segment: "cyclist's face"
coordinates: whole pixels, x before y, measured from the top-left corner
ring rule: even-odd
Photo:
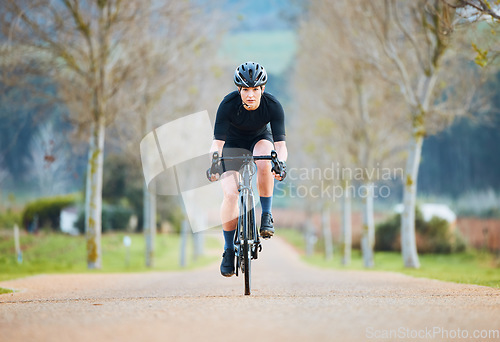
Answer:
[[[264,90],[265,86],[262,86],[262,89],[259,85],[259,87],[247,88],[243,88],[245,87],[240,88],[240,93],[242,101],[246,104],[245,108],[248,110],[254,110],[258,108],[260,104],[262,94]]]

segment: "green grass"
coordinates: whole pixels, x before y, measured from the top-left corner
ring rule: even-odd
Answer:
[[[127,263],[127,250],[123,243],[123,237],[127,234],[121,233],[106,234],[102,236],[102,270],[88,270],[86,259],[86,242],[84,236],[69,236],[61,234],[47,233],[41,233],[37,235],[22,235],[21,240],[21,248],[23,252],[23,262],[19,264],[16,257],[13,238],[5,234],[0,235],[0,281],[40,274],[55,273],[97,273],[163,271],[190,269],[207,265],[216,260],[217,256],[210,251],[220,247],[218,242],[214,237],[206,236],[205,243],[205,255],[194,260],[192,248],[192,241],[188,239],[188,248],[186,256],[187,264],[184,268],[179,265],[180,251],[180,236],[173,234],[158,234],[155,243],[155,250],[154,267],[150,268],[145,266],[145,243],[143,235],[139,234],[130,235],[132,242],[130,247],[129,262]]]
[[[275,74],[280,74],[285,71],[292,61],[297,47],[296,37],[293,31],[289,30],[273,30],[271,31],[257,31],[239,32],[228,34],[225,38],[219,53],[220,57],[229,59],[234,65],[238,65],[243,62],[251,60],[264,64],[268,73]]]
[[[500,288],[500,267],[498,257],[488,252],[470,250],[462,253],[448,254],[425,254],[419,255],[421,266],[419,269],[409,269],[404,267],[401,254],[397,252],[375,252],[375,267],[369,270],[398,272],[416,277],[421,277],[465,284],[472,284],[488,286],[496,288]],[[327,262],[320,251],[316,250],[312,256],[307,256],[303,255],[302,259],[309,264],[317,267],[341,270],[367,270],[363,265],[362,255],[359,250],[352,250],[352,260],[350,266],[343,266],[340,261],[341,259],[340,251],[336,248],[333,260]],[[280,230],[279,235],[283,237],[300,251],[305,251],[305,242],[302,234],[296,231],[288,230]]]

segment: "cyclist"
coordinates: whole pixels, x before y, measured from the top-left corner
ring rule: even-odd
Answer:
[[[219,155],[226,156],[242,155],[246,152],[255,155],[269,155],[272,149],[276,150],[279,160],[284,162],[287,158],[287,150],[285,140],[284,110],[278,100],[272,95],[265,92],[265,87],[268,77],[264,67],[260,64],[253,62],[246,62],[237,67],[234,76],[234,82],[238,89],[225,96],[218,108],[214,130],[214,138],[210,153],[218,151]],[[220,172],[211,174],[211,182],[220,179],[224,196],[221,208],[221,217],[225,242],[223,257],[220,269],[223,276],[229,277],[233,275],[235,270],[234,261],[235,257],[234,236],[238,219],[238,172],[242,163],[225,161]],[[269,160],[256,161],[257,167],[257,185],[262,209],[260,235],[266,239],[271,238],[274,234],[273,220],[271,211],[274,179],[282,180],[287,172],[281,176],[273,171]]]

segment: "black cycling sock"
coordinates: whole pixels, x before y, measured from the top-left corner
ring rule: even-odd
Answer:
[[[260,200],[260,201],[262,209],[262,213],[271,213],[272,203],[272,196],[268,197],[262,197],[261,195]]]
[[[234,240],[235,230],[229,231],[225,231],[224,229],[223,233],[225,242],[224,248],[225,250],[230,249],[234,249]]]

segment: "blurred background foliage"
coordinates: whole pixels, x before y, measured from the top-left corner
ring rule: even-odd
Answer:
[[[425,221],[421,212],[417,207],[416,216],[417,248],[419,252],[424,254],[428,253],[445,254],[460,252],[464,252],[466,248],[464,239],[456,229],[450,230],[448,221],[438,217],[434,217],[429,221]],[[398,251],[401,249],[400,232],[400,223],[401,221],[400,214],[396,214],[377,225],[375,243],[375,250],[380,251]]]
[[[69,108],[60,102],[49,100],[58,90],[48,74],[29,79],[31,86],[44,91],[34,93],[26,88],[0,82],[0,227],[11,227],[15,222],[27,229],[37,211],[41,226],[57,228],[56,212],[66,204],[83,205],[88,145],[78,137],[83,134],[74,124]],[[212,55],[201,55],[189,62],[183,73],[190,82],[184,80],[166,92],[155,111],[157,124],[199,110],[208,109],[213,120],[218,105],[224,94],[233,89],[231,77],[235,66],[246,60],[257,60],[266,66],[269,72],[269,83],[266,89],[280,99],[286,109],[290,145],[299,144],[305,139],[296,123],[309,118],[306,113],[297,111],[294,99],[297,93],[295,63],[298,50],[303,49],[304,42],[299,39],[298,30],[308,13],[310,3],[306,1],[255,1],[250,4],[227,0],[218,4],[208,1],[191,1],[192,5],[207,9],[205,14],[197,14],[206,19],[216,13],[217,17],[227,19],[227,24],[207,35]],[[458,214],[500,218],[500,133],[500,74],[493,68],[487,85],[495,94],[487,117],[473,114],[457,120],[442,132],[427,137],[423,146],[422,159],[418,182],[419,194],[423,200],[438,199],[449,203]],[[110,229],[126,229],[132,216],[137,216],[137,231],[142,230],[143,214],[143,178],[140,165],[138,145],[135,150],[127,150],[123,141],[137,143],[141,138],[127,138],[123,133],[137,122],[124,118],[118,124],[109,124],[105,152],[103,190],[103,231]],[[158,198],[158,225],[168,220],[178,232],[182,218],[182,207],[177,198]],[[53,160],[61,160],[62,164],[51,181],[61,185],[57,188],[48,186],[44,166],[36,166],[35,159],[40,157],[47,163]],[[392,194],[383,210],[390,212],[392,205],[400,202],[401,184],[391,184]],[[319,77],[316,87],[308,89],[310,101],[314,101],[315,92],[322,88],[322,81]],[[302,167],[294,158],[292,149],[290,166]],[[277,199],[277,207],[288,202]],[[67,194],[78,194],[67,197],[53,197]],[[82,213],[78,225],[82,229]],[[429,249],[447,248],[435,246]]]

